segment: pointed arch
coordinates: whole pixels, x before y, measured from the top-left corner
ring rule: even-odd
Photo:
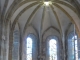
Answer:
[[[12,42],[13,40],[12,47],[12,60],[19,60],[20,55],[19,54],[20,49],[19,51],[20,45],[20,33],[18,23],[15,25],[15,29],[13,31],[13,38]]]

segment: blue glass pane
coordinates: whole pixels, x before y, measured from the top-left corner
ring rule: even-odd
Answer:
[[[76,35],[71,38],[73,39],[68,39],[68,60],[74,60],[74,56],[76,60],[78,60],[78,51],[77,40],[77,36]]]
[[[27,51],[26,49],[27,55],[27,60],[32,60],[32,40],[29,36],[27,39]]]
[[[19,59],[18,54],[19,56],[19,34],[18,30],[15,30],[13,34],[13,41],[12,54],[12,60],[18,60]]]
[[[49,50],[50,56],[50,60],[57,60],[57,43],[55,39],[51,39],[49,42]]]

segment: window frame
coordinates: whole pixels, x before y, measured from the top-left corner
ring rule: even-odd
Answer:
[[[50,56],[49,53],[49,42],[51,39],[55,39],[57,43],[57,60],[59,60],[60,56],[59,53],[60,55],[59,50],[60,50],[59,47],[60,49],[59,45],[59,41],[57,40],[59,40],[57,36],[48,36],[46,39],[46,60],[50,60],[49,57]]]
[[[68,52],[69,54],[68,49],[69,49],[68,45],[69,43],[68,42],[70,39],[71,41],[74,36],[74,32],[70,32],[67,37],[67,60],[69,60],[69,56]],[[78,47],[78,39],[77,39],[77,49]],[[75,32],[75,36],[77,36],[77,38],[78,38],[78,36]],[[74,41],[73,43],[75,43]],[[75,45],[74,44],[74,46],[75,46]],[[74,58],[75,58],[75,57],[74,56]],[[71,59],[70,58],[70,60],[71,60]]]
[[[38,43],[37,45],[38,41],[38,37],[37,39],[36,35],[32,34],[34,33],[29,33],[26,37],[25,41],[24,39],[24,44],[26,48],[27,42],[26,41],[27,37],[30,37],[32,40],[32,60],[37,60],[38,52]],[[24,50],[26,53],[27,49],[26,51],[24,47]],[[24,52],[24,54],[25,54],[25,53]],[[26,54],[27,56],[27,53]],[[35,54],[35,55],[34,56],[34,54]],[[27,59],[26,58],[26,60],[27,60]]]
[[[16,48],[17,47],[18,47],[17,50],[18,50],[16,56],[17,54],[17,60],[19,60],[19,55],[20,49],[19,51],[20,47],[20,35],[19,30],[14,30],[13,33],[13,41],[12,54],[12,60],[14,60],[15,56],[14,54],[15,52],[14,53],[15,49],[15,44],[17,44]],[[16,36],[16,34],[17,34],[17,35]],[[15,60],[16,60],[16,59],[15,58]]]
[[[29,53],[31,55],[31,59],[32,59],[32,47],[34,46],[28,46],[28,44],[27,44],[29,40],[27,39],[30,38],[31,39],[31,43],[29,44],[33,45],[33,41],[31,37],[27,37],[26,40],[26,58],[28,54]],[[27,53],[27,49],[30,49],[31,51],[31,53],[28,52]],[[31,47],[31,48],[27,48],[30,47]],[[27,58],[25,59],[27,60]]]

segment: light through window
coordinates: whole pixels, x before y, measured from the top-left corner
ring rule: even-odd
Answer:
[[[78,60],[78,51],[77,40],[77,36],[75,36],[77,35],[73,36],[72,41],[73,39],[72,43],[73,42],[74,54],[76,55],[74,55],[76,60]],[[75,45],[74,46],[74,44],[75,44]]]
[[[19,57],[19,39],[20,41],[19,36],[19,31],[18,30],[14,30],[13,35],[13,41],[12,54],[12,60],[18,60],[19,59],[18,55]]]
[[[73,36],[73,34],[72,33],[69,37],[68,42],[68,60],[78,60],[78,50],[77,39],[77,35]],[[71,36],[73,37],[70,37]]]
[[[26,44],[27,50],[26,49],[27,54],[27,59],[25,60],[32,60],[32,40],[29,36],[26,40],[27,42],[27,46]]]
[[[49,50],[50,56],[50,60],[57,60],[57,41],[55,39],[51,39],[49,42]]]

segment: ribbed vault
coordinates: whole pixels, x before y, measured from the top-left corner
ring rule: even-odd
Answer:
[[[11,0],[6,0],[6,1],[4,0],[5,2],[6,3],[2,2],[4,3],[4,7],[2,12],[2,16],[3,16],[5,17],[1,17],[5,20],[6,24],[6,28],[10,21],[11,26],[10,26],[12,31],[14,31],[15,27],[16,24],[18,23],[20,30],[20,32],[21,36],[25,36],[27,33],[25,32],[31,33],[29,32],[33,30],[30,29],[30,31],[27,31],[27,30],[30,26],[36,31],[37,35],[40,39],[41,41],[42,39],[42,38],[46,32],[47,30],[52,28],[56,30],[56,31],[60,33],[58,34],[60,35],[62,40],[64,40],[63,38],[67,33],[68,35],[69,29],[70,29],[72,24],[75,24],[76,28],[77,33],[78,32],[80,32],[79,29],[80,31],[80,25],[79,27],[80,23],[79,25],[80,21],[78,20],[80,20],[78,16],[78,13],[74,6],[67,2],[68,1],[62,0],[41,0],[43,1],[35,0],[15,0],[17,1]],[[44,2],[47,1],[48,1],[52,3],[48,6],[45,5]],[[52,32],[53,32],[53,30],[49,30]],[[71,31],[74,29],[72,28],[73,29],[69,31]],[[56,35],[56,34],[57,33],[53,34]]]
[[[2,16],[3,20],[4,19],[6,23],[6,28],[9,22],[11,22],[11,30],[14,30],[16,23],[18,23],[20,28],[20,31],[23,37],[25,35],[26,31],[30,25],[31,26],[36,30],[36,31],[40,39],[44,34],[44,32],[45,34],[48,28],[49,30],[52,26],[56,31],[58,31],[60,34],[62,38],[66,32],[66,35],[68,30],[72,24],[75,24],[77,32],[80,32],[79,29],[80,31],[79,23],[80,23],[79,19],[80,20],[78,16],[78,13],[74,6],[67,2],[68,1],[63,0],[46,0],[52,2],[51,3],[49,6],[45,6],[44,2],[47,1],[45,0],[40,1],[38,0],[15,0],[17,1],[11,0],[6,0],[6,1],[4,0],[5,2],[6,3],[2,2],[4,3],[4,7],[2,13],[3,18]]]
[[[70,23],[74,23],[76,26],[76,27],[78,31],[80,27],[79,26],[79,18],[78,18],[76,9],[70,4],[68,2],[59,0],[60,1],[50,1],[53,3],[49,6],[45,6],[43,2],[44,1],[38,1],[34,0],[36,1],[20,1],[19,5],[18,3],[17,6],[13,9],[12,13],[9,13],[8,10],[6,14],[7,14],[6,18],[10,18],[6,21],[8,22],[10,20],[11,21],[12,29],[14,29],[15,24],[18,22],[20,26],[22,34],[24,34],[25,33],[28,26],[30,25],[34,26],[34,27],[37,31],[39,35],[43,34],[45,30],[52,26],[59,31],[62,36],[64,32],[65,34],[66,29]],[[11,7],[10,8],[11,10]]]

